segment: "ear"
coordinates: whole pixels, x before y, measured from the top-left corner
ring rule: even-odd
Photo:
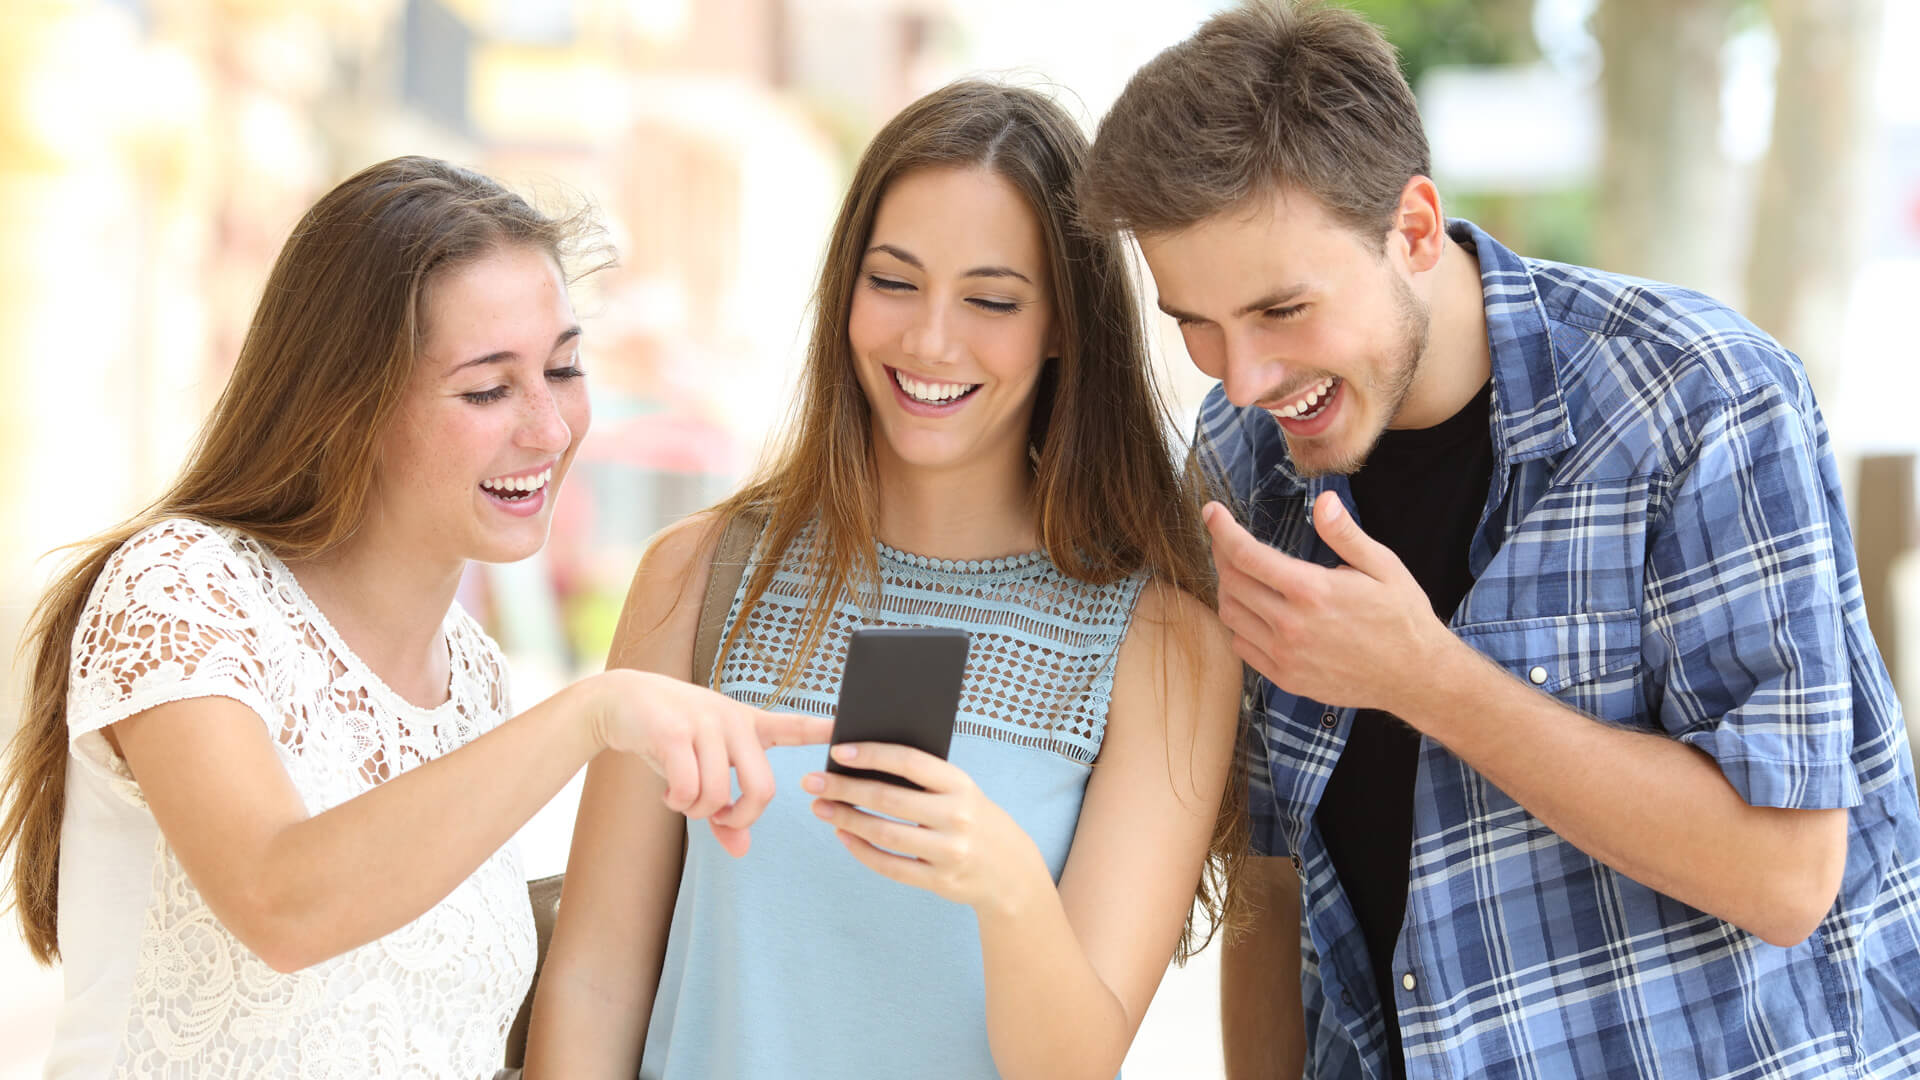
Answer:
[[[1411,178],[1403,188],[1394,216],[1390,239],[1397,239],[1405,254],[1409,270],[1414,273],[1425,272],[1437,265],[1444,250],[1446,222],[1436,185],[1429,177],[1417,175]]]

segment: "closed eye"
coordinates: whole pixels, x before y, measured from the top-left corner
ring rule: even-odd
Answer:
[[[982,310],[997,314],[1009,314],[1019,310],[1020,306],[1017,302],[991,300],[983,298],[969,298],[967,302]]]
[[[505,383],[485,390],[462,393],[460,397],[474,405],[488,405],[505,399],[511,392],[511,385]],[[544,375],[550,382],[566,382],[584,377],[586,373],[578,364],[576,355],[573,362],[562,367],[546,369]]]
[[[1264,309],[1262,316],[1270,320],[1281,321],[1295,318],[1305,311],[1308,305],[1303,303],[1289,306]]]
[[[891,292],[901,292],[914,291],[914,287],[911,283],[897,279],[883,277],[876,274],[868,274],[867,279],[870,287],[880,291]]]

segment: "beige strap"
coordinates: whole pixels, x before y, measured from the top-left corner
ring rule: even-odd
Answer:
[[[695,641],[692,675],[694,684],[710,687],[722,630],[747,562],[763,523],[761,515],[743,512],[729,519],[714,552]]]

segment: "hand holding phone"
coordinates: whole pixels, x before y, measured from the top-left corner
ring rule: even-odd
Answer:
[[[969,648],[969,635],[963,630],[943,628],[868,628],[852,632],[831,742],[877,742],[907,745],[944,759],[948,754]],[[828,756],[827,769],[831,772],[883,781],[919,790],[920,786],[893,774],[844,766]]]

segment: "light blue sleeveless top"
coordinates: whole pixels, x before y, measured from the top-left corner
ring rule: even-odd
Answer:
[[[777,794],[752,831],[751,851],[736,861],[718,846],[704,822],[689,822],[686,857],[639,1075],[648,1080],[710,1080],[733,1077],[836,1080],[870,1077],[972,1080],[997,1076],[988,1044],[981,948],[972,909],[882,877],[859,863],[812,812],[799,778],[825,766],[823,746],[770,749]],[[1140,577],[1098,587],[1067,577],[1042,553],[976,562],[933,560],[883,547],[879,551],[881,593],[869,610],[842,602],[782,707],[818,716],[833,716],[849,634],[860,627],[955,627],[970,631],[972,640],[950,757],[1033,838],[1057,883],[1067,858],[1092,764],[1100,750],[1119,647],[1143,582]],[[762,705],[772,695],[805,627],[807,581],[792,569],[806,564],[810,533],[801,533],[720,670],[718,688],[738,699]],[[748,572],[735,596],[725,629],[737,621]]]

